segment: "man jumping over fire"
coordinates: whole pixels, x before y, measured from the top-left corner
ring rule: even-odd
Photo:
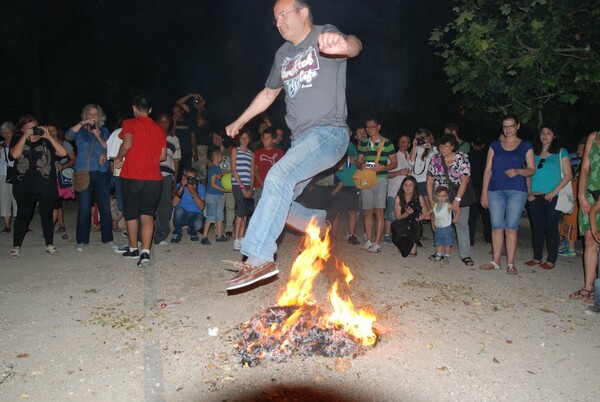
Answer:
[[[321,227],[325,227],[325,211],[308,209],[293,201],[302,191],[312,177],[336,164],[346,152],[349,140],[345,91],[347,59],[358,55],[362,49],[362,44],[358,38],[352,35],[345,35],[332,25],[313,25],[310,6],[304,0],[277,0],[274,6],[274,23],[281,35],[286,41],[276,53],[273,65],[263,90],[259,92],[246,110],[226,128],[227,135],[233,138],[248,121],[268,108],[285,87],[286,121],[292,133],[292,146],[282,159],[273,166],[266,178],[261,199],[250,221],[246,235],[242,243],[241,252],[248,257],[245,263],[240,264],[239,274],[227,282],[227,290],[238,289],[280,273],[273,260],[277,247],[276,242],[286,223],[296,229],[304,231],[312,216],[316,216]]]

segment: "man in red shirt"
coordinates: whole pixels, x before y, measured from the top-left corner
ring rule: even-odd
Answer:
[[[161,127],[148,116],[152,110],[150,99],[145,95],[140,95],[133,99],[132,107],[135,118],[123,121],[122,130],[119,136],[123,141],[115,161],[115,167],[122,167],[121,175],[124,210],[124,215],[127,225],[129,246],[123,255],[125,258],[138,259],[138,266],[150,262],[150,249],[152,242],[154,226],[154,216],[160,197],[162,185],[162,176],[159,163],[167,159],[165,134]],[[140,254],[137,247],[138,232],[141,221],[141,229],[142,249]]]
[[[274,164],[282,158],[285,152],[275,146],[274,137],[275,133],[273,127],[266,127],[261,134],[261,139],[263,147],[256,150],[254,154],[255,182],[254,200],[257,206],[261,196],[263,187],[267,174]]]

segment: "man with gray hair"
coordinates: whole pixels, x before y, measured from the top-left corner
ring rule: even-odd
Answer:
[[[277,52],[271,71],[265,85],[242,115],[226,128],[227,135],[234,138],[249,120],[266,110],[275,100],[281,91],[285,88],[286,120],[292,134],[292,146],[282,159],[273,166],[265,180],[262,197],[250,221],[240,252],[249,258],[245,263],[238,263],[239,273],[227,283],[227,290],[238,289],[275,275],[279,272],[274,262],[274,255],[277,249],[276,241],[286,224],[303,232],[312,217],[316,217],[318,225],[323,229],[325,225],[325,211],[305,208],[293,201],[315,175],[337,163],[346,152],[348,141],[347,111],[345,94],[347,58],[358,56],[362,48],[360,40],[354,36],[343,34],[333,25],[313,26],[310,6],[303,0],[277,0],[274,6],[274,23],[281,35],[286,41]]]

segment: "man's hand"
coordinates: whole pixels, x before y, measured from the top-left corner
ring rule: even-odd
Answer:
[[[350,51],[350,47],[346,38],[343,34],[336,32],[324,32],[319,35],[318,40],[319,47],[319,51],[325,54],[332,55],[347,55]]]
[[[237,120],[232,123],[226,127],[226,134],[231,138],[235,138],[238,134],[240,130],[243,126],[243,124]]]

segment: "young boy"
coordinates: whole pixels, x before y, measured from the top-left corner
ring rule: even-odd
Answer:
[[[204,222],[203,211],[205,207],[205,201],[206,191],[204,186],[197,180],[196,171],[192,168],[186,168],[183,172],[181,181],[177,186],[173,202],[175,208],[173,216],[174,234],[171,240],[172,243],[179,243],[182,238],[182,228],[187,225],[191,241],[199,241],[198,233],[202,228]]]
[[[211,243],[208,238],[208,234],[211,224],[214,223],[216,227],[215,242],[222,242],[227,241],[227,237],[223,235],[222,231],[224,216],[223,194],[228,191],[222,185],[221,181],[222,173],[220,166],[222,159],[222,154],[219,148],[213,146],[208,149],[207,156],[209,163],[206,196],[206,221],[204,227],[202,245],[210,245]]]
[[[436,248],[436,253],[428,258],[437,262],[441,261],[445,264],[450,264],[450,249],[454,242],[452,224],[457,222],[461,212],[460,208],[453,209],[452,205],[449,202],[448,188],[441,186],[436,189],[436,202],[433,207],[433,212],[435,225],[434,240]]]
[[[256,150],[254,154],[255,181],[254,183],[255,189],[253,194],[255,202],[257,206],[261,196],[263,187],[267,174],[274,164],[282,158],[285,152],[276,147],[274,141],[274,132],[272,127],[266,127],[261,134],[261,139],[263,147]]]

